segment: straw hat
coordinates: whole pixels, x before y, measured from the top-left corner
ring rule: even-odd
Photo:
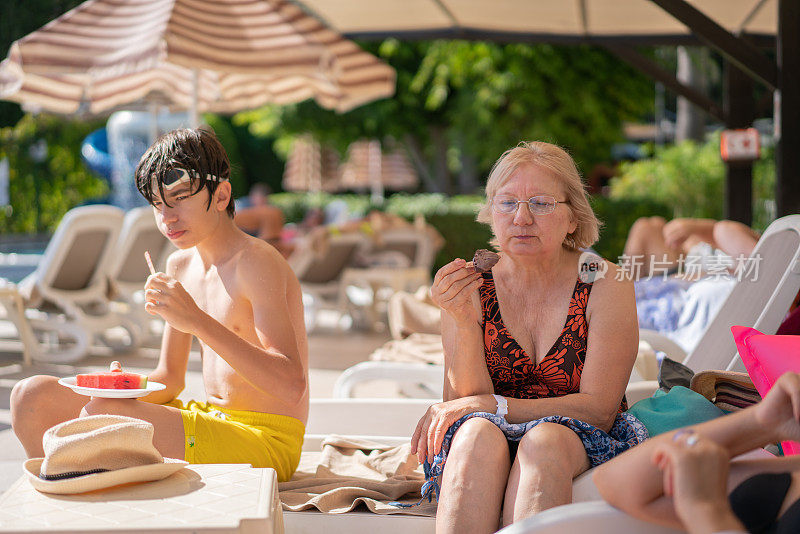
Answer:
[[[739,389],[739,395],[746,398],[749,402],[758,402],[760,399],[751,379],[747,373],[722,370],[707,370],[696,373],[692,378],[690,388],[713,402],[717,396],[719,385],[726,383],[731,383]]]
[[[44,458],[31,458],[24,463],[24,469],[32,485],[39,491],[60,494],[69,494],[86,492],[128,483],[161,480],[189,464],[182,460],[163,458],[152,444],[154,428],[151,423],[135,418],[113,415],[95,415],[66,421],[49,429],[43,437]]]

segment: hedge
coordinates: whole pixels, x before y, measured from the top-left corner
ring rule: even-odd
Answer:
[[[412,220],[418,214],[423,215],[427,221],[441,233],[446,242],[436,257],[435,270],[457,257],[470,258],[477,248],[487,248],[491,233],[488,226],[474,220],[483,197],[475,195],[465,195],[449,197],[439,194],[397,194],[388,198],[382,207],[372,204],[368,195],[332,195],[321,193],[308,194],[300,193],[281,193],[270,196],[272,203],[280,207],[284,212],[287,222],[299,222],[310,208],[323,208],[335,199],[345,202],[352,216],[363,215],[371,209],[380,209]],[[615,262],[622,253],[628,230],[638,217],[657,215],[668,217],[672,214],[666,206],[651,200],[614,200],[603,197],[594,197],[592,203],[596,214],[603,224],[600,239],[594,248],[601,255]]]

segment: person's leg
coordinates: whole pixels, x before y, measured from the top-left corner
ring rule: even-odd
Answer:
[[[749,257],[753,250],[759,238],[758,234],[748,226],[739,222],[727,220],[723,220],[715,223],[713,227],[713,235],[716,246],[734,259],[740,256]]]
[[[443,473],[436,520],[436,534],[451,533],[490,533],[498,530],[501,506],[510,464],[509,452],[506,438],[496,425],[485,419],[476,417],[465,422],[458,430],[452,442]]]
[[[503,524],[507,525],[547,509],[564,504],[572,502],[572,480],[589,468],[589,460],[580,438],[571,430],[565,426],[553,423],[541,423],[526,433],[520,442],[516,458],[509,476],[503,512]]]
[[[800,440],[800,375],[786,372],[773,387],[762,402],[747,409],[694,426],[689,428],[700,435],[713,441],[727,450],[731,458],[771,443],[786,440]],[[687,430],[681,429],[656,436],[598,467],[593,474],[593,480],[604,499],[614,506],[640,518],[674,526],[680,524],[668,499],[663,498],[663,475],[653,463],[653,452],[662,440],[672,440],[675,433]]]
[[[93,397],[89,403],[85,405],[80,416],[103,414],[121,415],[141,419],[152,423],[154,427],[153,443],[157,450],[165,457],[180,459],[184,459],[185,453],[183,422],[181,410],[172,407],[148,403],[134,399],[117,399],[97,398]]]
[[[642,217],[636,220],[629,231],[624,250],[624,255],[630,258],[635,258],[636,265],[641,265],[641,270],[638,274],[644,277],[650,274],[653,261],[659,262],[660,266],[672,265],[677,263],[680,252],[667,246],[663,234],[663,230],[666,220],[658,215],[653,217]]]
[[[10,407],[12,427],[29,458],[43,456],[42,438],[47,429],[64,421],[78,417],[83,406],[89,401],[89,397],[78,395],[68,388],[58,384],[58,378],[44,375],[36,375],[20,381],[13,387],[10,398]]]

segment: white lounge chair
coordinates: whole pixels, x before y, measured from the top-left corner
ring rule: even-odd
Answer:
[[[656,525],[639,520],[621,512],[603,501],[588,501],[561,506],[544,511],[532,517],[511,525],[501,530],[498,534],[557,534],[587,532],[594,534],[677,534],[685,531]]]
[[[800,287],[800,215],[791,215],[773,221],[758,242],[750,258],[759,258],[757,277],[745,276],[736,285],[692,352],[688,355],[672,340],[651,330],[640,330],[640,339],[649,343],[653,349],[664,351],[671,359],[682,362],[697,372],[709,369],[745,370],[730,332],[732,325],[747,325],[766,333],[775,333]],[[345,371],[337,381],[334,390],[336,396],[349,397],[358,383],[369,380],[382,379],[413,384],[423,384],[426,389],[441,392],[443,373],[441,366],[413,363],[371,361],[358,363]],[[658,388],[651,382],[647,384],[634,383],[629,386],[632,401]]]
[[[344,315],[347,311],[347,299],[342,282],[342,276],[346,268],[354,264],[356,257],[369,246],[368,238],[359,232],[337,235],[331,235],[320,241],[325,250],[315,250],[313,245],[300,247],[290,258],[289,263],[301,284],[306,308],[306,329],[311,332],[316,324],[316,314],[322,309],[333,309]]]
[[[150,272],[144,257],[145,250],[150,253],[153,262],[160,270],[165,266],[167,256],[174,247],[159,230],[150,207],[140,207],[128,211],[125,215],[121,231],[114,250],[108,272],[108,276],[117,300],[121,300],[127,307],[126,314],[133,322],[137,329],[136,337],[143,343],[160,340],[161,330],[157,325],[163,322],[144,310],[144,299],[143,286]]]
[[[378,254],[388,252],[397,252],[403,254],[410,262],[409,267],[421,268],[428,271],[432,269],[436,254],[441,245],[441,237],[437,240],[432,239],[428,228],[419,228],[415,227],[399,228],[381,231],[376,245],[370,250],[370,254]]]
[[[116,344],[105,336],[110,328],[121,327],[129,332],[127,346],[135,344],[136,329],[132,322],[117,311],[107,297],[108,285],[107,274],[123,220],[123,211],[112,206],[94,205],[75,208],[67,213],[59,224],[45,251],[41,262],[35,271],[19,284],[18,289],[23,301],[28,321],[34,332],[34,346],[30,348],[33,358],[42,361],[61,363],[75,362],[85,356],[91,343],[97,338],[112,346]]]
[[[330,433],[359,437],[390,445],[406,443],[420,418],[431,403],[431,399],[312,399],[303,450],[305,454],[319,451],[323,439]],[[581,532],[590,525],[592,532],[613,534],[672,534],[680,531],[658,526],[635,519],[603,502],[593,482],[590,470],[575,479],[572,487],[573,504],[555,508],[502,530],[503,534],[547,534]],[[326,534],[393,533],[411,532],[434,534],[436,518],[398,515],[380,516],[369,512],[357,511],[334,515],[311,511],[295,512],[283,511],[287,531],[309,533],[325,530]],[[772,456],[764,450],[754,450],[741,457],[756,459]],[[633,393],[630,386],[626,394]]]
[[[384,230],[377,235],[364,253],[367,267],[347,268],[341,277],[343,287],[357,286],[365,288],[365,292],[359,292],[350,300],[357,303],[366,315],[365,322],[373,328],[385,317],[388,300],[398,291],[414,291],[420,287],[430,285],[430,275],[436,255],[443,241],[434,228],[427,225],[420,227],[414,226]]]

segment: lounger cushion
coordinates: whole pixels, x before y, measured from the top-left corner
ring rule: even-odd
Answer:
[[[725,413],[701,395],[683,386],[674,386],[667,394],[662,390],[657,390],[653,397],[641,400],[633,405],[628,411],[645,425],[651,437],[681,427],[701,423],[723,415]]]
[[[766,335],[753,328],[737,326],[731,328],[739,354],[757,390],[763,398],[782,374],[789,371],[800,372],[800,336],[786,335]],[[800,443],[792,442],[783,442],[782,446],[785,454],[800,454]]]

